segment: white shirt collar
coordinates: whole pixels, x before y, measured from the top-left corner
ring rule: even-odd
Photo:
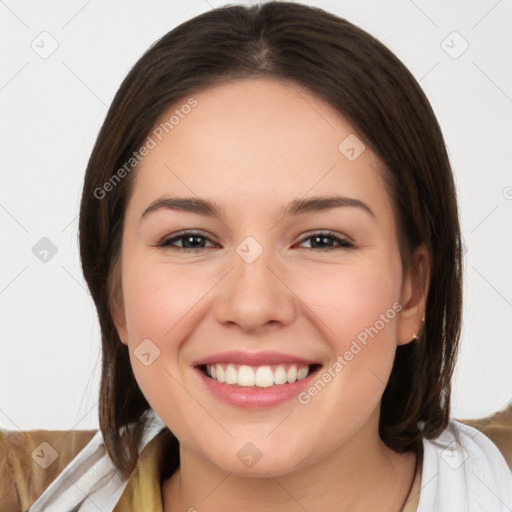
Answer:
[[[28,512],[43,512],[49,510],[53,512],[96,512],[100,510],[104,512],[111,512],[120,498],[127,483],[128,479],[122,480],[119,476],[114,465],[107,454],[102,432],[98,431],[91,440],[63,470],[58,476],[30,507]],[[148,422],[138,449],[139,455],[147,444],[166,426],[151,408],[147,413]]]

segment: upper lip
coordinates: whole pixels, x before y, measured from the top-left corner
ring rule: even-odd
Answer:
[[[308,360],[294,355],[273,351],[266,351],[254,353],[239,351],[227,351],[225,352],[217,353],[200,359],[193,362],[192,365],[196,366],[219,363],[228,363],[252,366],[258,366],[285,363],[293,363],[306,365],[319,364],[317,361]]]

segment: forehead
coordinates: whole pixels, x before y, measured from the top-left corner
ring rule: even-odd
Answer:
[[[264,78],[239,80],[207,88],[177,101],[164,112],[149,135],[155,144],[138,166],[133,200],[142,204],[168,193],[214,197],[219,202],[261,203],[270,200],[285,202],[291,197],[301,197],[309,193],[320,194],[337,193],[354,197],[365,196],[365,200],[389,210],[389,200],[378,168],[380,163],[349,122],[329,104],[298,85]]]

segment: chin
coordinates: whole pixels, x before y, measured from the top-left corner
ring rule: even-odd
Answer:
[[[268,478],[269,474],[273,476],[278,476],[287,474],[296,470],[304,464],[304,446],[300,443],[291,442],[290,444],[294,446],[301,446],[301,453],[290,453],[286,448],[281,445],[281,449],[273,443],[255,440],[254,442],[246,441],[241,443],[236,441],[227,446],[219,446],[219,451],[215,453],[205,453],[205,457],[209,459],[211,463],[223,470],[237,476]]]

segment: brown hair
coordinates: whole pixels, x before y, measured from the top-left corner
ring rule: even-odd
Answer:
[[[371,35],[343,19],[318,8],[280,1],[251,6],[231,5],[211,10],[177,26],[149,48],[130,71],[117,92],[97,139],[86,170],[79,220],[80,249],[83,271],[98,312],[102,336],[102,369],[99,411],[99,422],[109,455],[120,473],[127,477],[137,462],[137,447],[146,424],[145,412],[150,408],[133,375],[127,347],[120,342],[111,314],[121,293],[118,270],[124,215],[135,171],[118,180],[108,193],[98,191],[131,157],[142,144],[164,111],[179,99],[212,85],[249,77],[267,77],[300,85],[326,101],[345,116],[383,163],[382,172],[390,192],[398,225],[400,253],[404,270],[411,269],[415,247],[425,242],[431,256],[431,270],[424,324],[415,341],[397,348],[393,369],[382,399],[379,435],[389,447],[399,452],[421,448],[421,438],[435,438],[448,424],[450,408],[451,379],[460,336],[462,293],[461,242],[455,186],[440,127],[428,101],[416,80],[396,56]],[[169,430],[172,451],[168,475],[179,465],[178,442]],[[133,430],[122,428],[133,422]]]

